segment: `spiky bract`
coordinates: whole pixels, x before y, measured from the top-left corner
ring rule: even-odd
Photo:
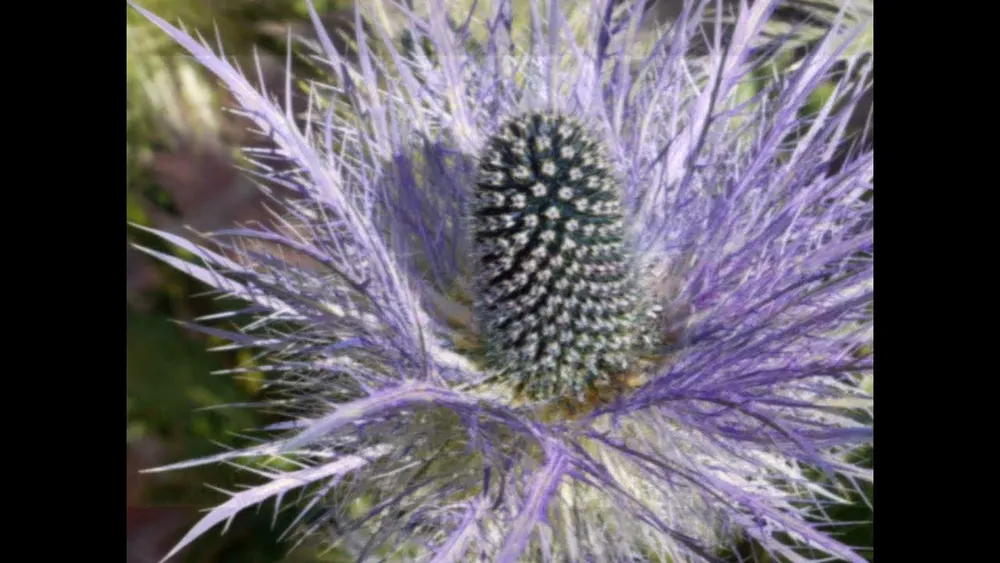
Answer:
[[[480,156],[480,172],[473,204],[473,232],[477,271],[477,308],[487,341],[487,356],[492,368],[515,382],[530,398],[543,400],[567,393],[580,397],[584,391],[627,371],[636,328],[635,316],[636,290],[632,281],[630,247],[626,245],[620,192],[599,143],[576,121],[565,116],[533,113],[505,122],[498,133],[490,138]]]

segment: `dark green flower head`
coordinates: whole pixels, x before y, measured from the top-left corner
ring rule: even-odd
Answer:
[[[626,242],[621,192],[599,141],[578,122],[566,116],[532,113],[508,121],[486,143],[480,158],[480,173],[472,208],[473,240],[476,258],[477,309],[490,368],[513,381],[516,389],[532,400],[544,400],[563,395],[578,396],[628,370],[637,326],[635,318],[636,296],[630,248]]]

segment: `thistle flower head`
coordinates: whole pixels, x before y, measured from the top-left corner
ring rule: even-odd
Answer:
[[[864,559],[832,536],[823,508],[872,475],[846,456],[871,437],[871,422],[856,411],[871,401],[855,383],[872,369],[872,151],[849,136],[848,121],[870,85],[871,58],[847,50],[860,28],[844,10],[804,58],[756,93],[745,88],[781,45],[763,31],[778,2],[741,3],[729,18],[712,2],[689,2],[674,23],[644,35],[642,3],[529,1],[523,11],[502,0],[463,13],[439,0],[418,6],[377,2],[357,8],[355,44],[343,54],[320,28],[314,55],[331,81],[306,83],[305,114],[293,112],[291,87],[277,102],[209,47],[147,12],[143,12],[223,80],[252,124],[278,148],[248,152],[254,173],[276,198],[276,223],[215,232],[199,243],[157,232],[198,259],[188,261],[146,250],[248,306],[228,316],[251,321],[231,330],[219,314],[196,328],[260,352],[289,422],[268,428],[261,444],[161,469],[244,459],[266,480],[213,508],[176,549],[249,506],[302,491],[294,533],[333,544],[357,560],[442,561],[717,561],[723,548],[748,537],[772,553],[800,562],[818,553],[858,563]],[[804,112],[810,94],[825,82],[833,92],[814,112]],[[530,14],[523,29],[512,20]]]
[[[562,116],[532,113],[506,122],[489,140],[480,156],[479,176],[473,198],[472,221],[478,319],[485,335],[488,362],[503,377],[513,378],[517,389],[536,399],[570,394],[582,399],[583,392],[626,372],[638,327],[635,320],[636,289],[630,282],[630,249],[625,240],[621,194],[598,142],[588,136],[578,122]]]

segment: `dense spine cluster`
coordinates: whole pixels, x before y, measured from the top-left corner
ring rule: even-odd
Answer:
[[[534,401],[569,395],[576,396],[629,370],[630,351],[636,340],[636,298],[628,249],[626,244],[620,192],[598,141],[577,122],[564,116],[535,113],[512,119],[488,140],[482,153],[472,212],[473,239],[476,265],[477,309],[490,368],[513,381],[518,391]]]

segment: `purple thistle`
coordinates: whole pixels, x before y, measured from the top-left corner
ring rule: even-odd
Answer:
[[[750,100],[738,88],[771,55],[763,29],[779,2],[742,3],[727,22],[709,15],[710,2],[688,2],[678,20],[645,43],[638,41],[642,4],[595,2],[574,7],[530,0],[530,23],[521,40],[510,2],[498,1],[459,17],[440,0],[423,9],[379,2],[356,12],[357,36],[349,59],[320,28],[316,58],[331,75],[330,84],[310,83],[305,123],[292,114],[291,77],[281,101],[271,98],[208,46],[138,7],[227,85],[246,117],[277,146],[277,156],[247,151],[261,184],[284,193],[275,227],[244,227],[210,234],[203,244],[152,231],[198,258],[198,263],[143,249],[248,307],[207,320],[254,319],[241,328],[193,327],[262,353],[289,420],[261,445],[156,469],[160,471],[235,460],[250,460],[266,483],[229,495],[186,535],[168,557],[242,509],[294,492],[302,509],[293,529],[304,538],[322,538],[360,560],[375,557],[404,561],[717,561],[721,550],[746,537],[790,561],[810,561],[802,546],[851,563],[865,560],[831,536],[823,507],[843,500],[845,484],[872,480],[871,472],[849,463],[847,455],[872,438],[870,419],[856,414],[872,402],[857,383],[871,371],[873,277],[872,153],[846,130],[858,100],[871,86],[872,61],[845,50],[860,28],[841,16],[799,64]],[[622,208],[612,239],[580,238],[579,264],[598,269],[602,253],[615,253],[611,298],[640,304],[650,322],[636,323],[622,310],[571,309],[584,320],[615,325],[648,345],[630,348],[620,374],[606,361],[598,372],[547,385],[557,372],[516,362],[494,370],[505,345],[524,344],[522,337],[490,336],[486,325],[511,330],[505,310],[480,307],[484,250],[493,241],[475,237],[482,171],[498,172],[487,150],[504,124],[536,113],[564,116],[586,127],[608,162],[599,180],[615,186],[616,198],[586,200]],[[815,115],[802,117],[809,95],[825,81],[834,83],[832,94]],[[594,352],[595,328],[584,344],[570,334],[562,351]],[[517,393],[527,371],[546,393]],[[535,266],[512,293],[543,283]],[[625,277],[637,283],[636,293],[617,293]],[[398,27],[409,30],[408,48],[396,40]],[[293,470],[266,468],[277,457]],[[564,295],[584,301],[593,297],[582,290]],[[569,283],[590,287],[583,273]],[[691,55],[696,41],[708,54]],[[528,254],[511,254],[521,267]]]

